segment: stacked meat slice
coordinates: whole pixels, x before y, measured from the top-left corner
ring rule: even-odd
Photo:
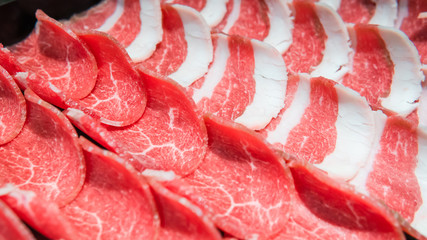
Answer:
[[[0,239],[35,239],[26,225],[50,239],[307,239],[405,239],[404,232],[420,239],[427,239],[427,130],[427,89],[424,85],[427,21],[424,17],[427,7],[422,0],[332,1],[286,0],[190,0],[105,0],[96,6],[65,21],[59,22],[39,10],[35,13],[38,21],[33,32],[23,42],[0,49],[0,223]]]

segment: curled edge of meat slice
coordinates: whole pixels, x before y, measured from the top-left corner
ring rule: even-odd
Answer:
[[[11,75],[0,65],[0,109],[2,109],[2,114],[4,114],[1,119],[0,130],[1,133],[0,138],[0,145],[4,144],[10,141],[18,135],[24,125],[26,117],[26,104],[25,99],[17,84],[15,82]]]
[[[23,224],[19,218],[11,208],[7,206],[4,202],[0,200],[0,238],[3,239],[26,240],[35,240],[35,238],[32,234],[30,230]]]

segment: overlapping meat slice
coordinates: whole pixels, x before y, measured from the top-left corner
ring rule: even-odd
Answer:
[[[189,7],[181,5],[162,5],[163,23],[163,28],[164,34],[162,42],[158,44],[156,50],[150,58],[138,64],[143,68],[150,69],[162,75],[167,76],[176,81],[181,85],[186,87],[205,74],[212,59],[213,54],[211,37],[210,33],[210,29],[201,15],[195,10]]]
[[[391,208],[399,213],[418,231],[427,236],[427,191],[426,176],[427,133],[421,129],[417,129],[416,125],[406,119],[396,116],[388,117],[381,112],[376,112],[376,141],[372,148],[372,152],[365,166],[351,182],[360,191],[376,197],[382,200]]]
[[[366,196],[357,193],[347,184],[343,182],[337,182],[328,177],[325,173],[304,162],[297,160],[292,160],[289,165],[295,184],[296,193],[292,195],[294,202],[291,209],[289,222],[284,225],[284,229],[273,239],[312,239],[316,240],[325,239],[405,239],[403,235],[398,222],[390,210],[383,205]]]
[[[259,132],[277,148],[314,164],[335,177],[343,179],[351,179],[365,163],[370,151],[374,138],[375,123],[373,114],[366,100],[354,91],[332,81],[321,77],[311,78],[305,74],[289,77],[285,107],[280,113],[278,117],[272,120],[267,127]]]
[[[348,27],[350,34],[352,47],[355,52],[352,62],[352,70],[342,78],[342,84],[355,90],[365,97],[373,109],[385,109],[386,111],[405,116],[412,112],[417,106],[417,101],[421,93],[421,83],[424,79],[418,54],[416,49],[404,33],[400,31],[389,28],[371,25],[356,24]]]
[[[18,63],[22,65],[22,69],[28,74],[26,78],[16,78],[21,81],[20,85],[26,87],[30,88],[47,101],[53,104],[63,107],[63,103],[57,100],[57,96],[54,90],[60,90],[67,98],[74,99],[80,99],[86,96],[91,92],[95,85],[97,74],[97,68],[95,59],[84,43],[71,31],[60,23],[49,17],[40,10],[35,13],[38,21],[34,32],[26,39],[22,42],[10,48]]]
[[[290,209],[293,205],[290,198],[290,192],[294,191],[293,182],[288,169],[282,161],[262,138],[240,125],[209,116],[205,116],[205,122],[207,127],[209,139],[209,150],[202,164],[190,175],[184,178],[171,181],[165,183],[167,188],[189,199],[208,213],[212,215],[212,219],[217,226],[225,232],[240,239],[267,239],[281,230],[287,223]]]
[[[224,18],[215,28],[217,30],[227,34],[244,36],[266,42],[277,48],[280,53],[284,53],[292,42],[292,23],[289,9],[285,2],[280,0],[229,0],[226,6],[227,11]]]
[[[103,125],[79,111],[70,109],[66,113],[71,119],[75,125],[105,147],[117,153],[122,157],[131,161],[135,168],[139,171],[146,169],[172,170],[179,175],[186,175],[192,172],[200,163],[205,155],[207,140],[206,130],[200,115],[195,109],[194,102],[191,101],[180,86],[169,80],[162,79],[157,76],[152,76],[145,73],[141,72],[147,92],[147,107],[142,117],[135,123],[129,126],[121,128]]]
[[[0,145],[9,142],[18,135],[22,128],[24,124],[26,117],[26,106],[24,97],[21,92],[14,80],[8,72],[0,65],[0,131]]]
[[[272,118],[276,116],[282,107],[285,95],[287,78],[286,67],[278,51],[269,45],[257,40],[252,40],[238,36],[229,36],[222,34],[212,34],[215,50],[214,59],[207,74],[189,87],[193,99],[202,111],[208,113],[212,113],[216,115],[242,124],[253,129],[259,129],[264,127]]]
[[[31,233],[31,231],[21,222],[19,218],[4,202],[0,201],[0,239],[29,240],[34,240],[35,238]]]
[[[26,89],[25,94],[27,109],[27,117],[24,125],[20,133],[10,142],[0,147],[0,185],[7,183],[11,183],[24,190],[31,190],[43,196],[48,200],[63,205],[72,200],[80,190],[84,179],[84,158],[80,147],[77,141],[77,133],[66,117],[57,109],[42,100],[29,89]]]
[[[126,126],[135,123],[143,114],[146,104],[146,94],[141,77],[135,68],[131,60],[123,48],[114,39],[107,35],[99,32],[86,32],[78,35],[84,41],[95,56],[98,66],[98,78],[94,89],[88,96],[80,100],[75,100],[69,99],[65,100],[68,107],[78,108],[95,117],[100,119],[103,123],[114,126]]]
[[[86,178],[82,189],[78,196],[69,204],[63,207],[62,210],[76,230],[77,235],[74,239],[154,239],[157,234],[159,226],[159,219],[148,184],[141,178],[137,176],[137,172],[126,162],[113,153],[101,149],[84,138],[80,138],[80,140],[86,160]]]
[[[22,190],[15,187],[10,184],[0,188],[0,199],[10,206],[19,217],[23,221],[44,236],[50,239],[61,239],[68,240],[75,239],[76,234],[75,230],[66,217],[60,210],[58,205],[46,199],[44,199],[42,195],[38,195],[32,191]]]
[[[192,239],[196,240],[200,239],[209,240],[218,240],[222,239],[220,234],[210,219],[204,214],[200,208],[196,206],[185,198],[172,192],[166,188],[160,183],[152,179],[149,179],[150,186],[158,208],[161,222],[158,239],[171,240],[177,239],[188,240]]]
[[[160,1],[156,0],[104,0],[101,3],[85,12],[75,16],[67,23],[73,30],[88,30],[93,29],[105,32],[117,39],[119,43],[123,45],[130,56],[135,61],[141,61],[151,56],[155,49],[157,44],[162,40],[162,33]]]
[[[293,40],[288,50],[283,54],[283,58],[287,66],[289,73],[293,74],[304,73],[309,73],[313,76],[321,76],[338,81],[348,70],[349,56],[351,51],[348,43],[349,39],[348,33],[342,20],[336,12],[326,5],[319,3],[312,3],[308,1],[293,1],[294,28],[292,34]]]

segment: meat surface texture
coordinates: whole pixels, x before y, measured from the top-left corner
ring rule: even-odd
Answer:
[[[31,233],[31,231],[23,224],[19,218],[4,202],[0,201],[0,239],[5,240],[11,239],[18,240],[34,240],[35,238]]]
[[[280,230],[287,223],[289,212],[292,207],[289,194],[293,189],[293,183],[288,169],[271,148],[258,136],[241,126],[212,117],[206,116],[205,120],[209,138],[209,148],[205,159],[196,171],[182,180],[168,183],[168,187],[174,191],[185,196],[212,216],[214,223],[222,230],[240,239],[267,239]]]
[[[43,196],[48,200],[56,202],[61,206],[69,202],[77,195],[81,188],[85,177],[84,170],[84,159],[81,148],[77,141],[77,133],[66,117],[57,109],[43,101],[30,90],[26,90],[25,94],[27,109],[27,117],[23,128],[17,137],[7,144],[0,146],[0,185],[11,183],[24,190],[31,190]]]
[[[26,116],[26,105],[24,97],[17,85],[10,74],[0,65],[0,129],[0,145],[4,144],[10,141],[18,135],[22,128],[25,122]]]
[[[196,112],[194,103],[186,95],[182,88],[175,83],[164,79],[141,72],[147,92],[147,106],[142,118],[130,126],[122,128],[103,125],[98,123],[86,115],[82,115],[81,111],[70,110],[66,113],[72,120],[74,124],[87,134],[110,150],[115,152],[122,157],[129,160],[138,171],[142,171],[145,169],[172,170],[179,175],[186,175],[194,171],[200,163],[205,155],[207,146],[207,137],[205,127],[200,114]]]
[[[397,0],[369,0],[365,1],[349,0],[341,0],[337,11],[343,20],[348,23],[357,23],[372,24],[390,27],[393,27],[397,18]]]
[[[159,220],[157,212],[154,205],[154,201],[148,187],[148,184],[138,177],[133,168],[126,162],[110,152],[101,149],[84,138],[80,138],[86,160],[86,173],[87,177],[82,190],[76,198],[69,204],[63,207],[62,211],[67,217],[76,230],[77,235],[74,239],[154,239],[157,234],[159,226]],[[119,217],[120,214],[126,214],[122,217]]]

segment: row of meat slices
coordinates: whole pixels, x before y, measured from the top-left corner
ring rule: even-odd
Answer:
[[[179,5],[162,5],[157,1],[112,1],[108,0],[69,21],[60,23],[38,11],[36,29],[25,41],[0,52],[3,84],[19,108],[12,109],[15,126],[4,126],[2,182],[15,184],[3,189],[2,200],[33,228],[51,238],[133,238],[132,234],[145,238],[176,239],[179,234],[195,239],[206,238],[219,239],[220,235],[214,224],[227,235],[245,239],[292,238],[402,238],[401,227],[420,239],[426,226],[424,198],[426,190],[423,157],[426,142],[421,113],[417,113],[418,99],[421,93],[423,54],[422,41],[414,46],[405,34],[395,29],[364,24],[344,25],[345,0],[336,14],[328,5],[303,1],[223,1],[217,11],[209,10],[213,3],[194,1],[194,9]],[[37,222],[40,216],[30,204],[23,206],[19,197],[45,203],[49,217],[59,219],[60,227]],[[43,99],[61,108],[68,108],[65,113],[72,123],[101,145],[118,155],[101,150],[83,138],[77,140],[75,130],[59,111],[38,98],[33,91]],[[133,217],[126,214],[120,219],[103,210],[110,205],[117,207],[113,212],[124,212],[132,206],[138,210]],[[382,200],[407,221],[397,219],[388,208],[355,191],[348,183],[353,184],[358,191]],[[422,9],[422,3],[414,1],[407,5],[408,16],[401,21],[403,27],[413,15],[414,6]],[[176,226],[175,218],[186,218],[193,226]],[[101,176],[96,169],[112,168],[111,177]],[[258,131],[260,135],[226,121],[231,120]],[[209,20],[209,13],[223,14],[224,20]],[[13,83],[12,76],[25,92],[26,102]],[[124,191],[130,197],[117,205],[111,202],[121,198]],[[142,234],[135,226],[138,221],[149,230]],[[335,182],[308,163],[313,164],[339,181]],[[62,160],[42,167],[53,156]],[[153,49],[134,50],[154,43]],[[10,102],[5,102],[5,112],[10,111]],[[287,153],[278,157],[276,150]],[[162,42],[154,42],[159,34]],[[66,150],[52,146],[68,146]],[[105,199],[105,190],[112,196]],[[274,146],[265,145],[264,138]],[[279,31],[276,26],[288,26]],[[164,75],[176,81],[164,80]],[[108,34],[96,32],[93,27]],[[14,223],[18,230],[23,226]]]

